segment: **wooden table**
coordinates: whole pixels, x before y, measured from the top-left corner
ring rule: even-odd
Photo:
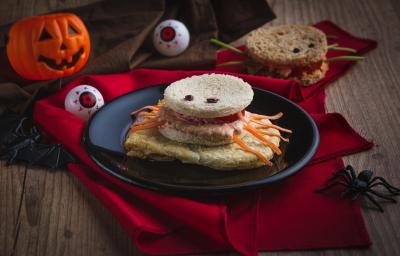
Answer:
[[[358,170],[362,168],[371,168],[377,175],[384,176],[396,185],[400,185],[400,170],[398,162],[400,158],[400,73],[400,15],[400,1],[394,0],[376,1],[372,0],[332,1],[270,0],[269,2],[278,17],[272,24],[299,23],[314,23],[324,19],[329,19],[358,36],[375,39],[379,42],[378,49],[367,55],[368,59],[352,68],[346,75],[335,82],[327,89],[327,108],[329,112],[341,112],[360,134],[376,143],[376,147],[369,151],[346,157],[345,162],[350,163]],[[29,255],[143,255],[135,249],[126,233],[106,208],[71,174],[65,171],[53,171],[23,166],[6,167],[2,162],[0,168],[0,256],[16,255],[20,256]],[[364,207],[363,214],[373,245],[368,249],[349,249],[283,253],[269,253],[268,255],[298,254],[305,255],[345,255],[349,254],[360,255],[400,255],[400,204],[385,204],[385,214]]]

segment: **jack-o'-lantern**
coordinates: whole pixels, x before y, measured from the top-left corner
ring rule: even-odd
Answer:
[[[7,45],[7,53],[9,61],[14,70],[22,77],[29,80],[48,80],[68,76],[73,74],[81,70],[87,62],[90,52],[90,41],[89,34],[84,24],[80,18],[73,14],[69,13],[59,13],[46,15],[29,17],[16,22],[11,28],[9,32],[9,39]]]

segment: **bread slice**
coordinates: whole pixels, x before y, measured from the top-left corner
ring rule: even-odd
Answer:
[[[317,82],[323,79],[324,78],[326,73],[329,68],[329,67],[328,63],[323,62],[320,69],[318,69],[311,73],[306,73],[308,72],[303,73],[301,77],[292,77],[294,78],[289,77],[289,79],[293,79],[298,80],[300,84],[304,86],[308,86]]]
[[[168,139],[159,132],[157,128],[143,130],[129,134],[125,144],[128,156],[161,161],[177,159],[184,163],[198,164],[219,170],[226,170],[249,169],[259,167],[265,165],[254,154],[243,151],[237,144],[233,143],[217,146],[209,146],[189,144],[179,142]],[[242,140],[250,147],[258,151],[270,160],[274,157],[273,151],[262,142],[250,134],[244,131],[242,135]],[[272,142],[279,147],[280,141],[279,137],[263,135]],[[273,133],[279,134],[278,130],[271,128],[262,130]]]
[[[217,136],[218,134],[206,136],[207,135],[203,134],[186,133],[181,131],[173,128],[174,127],[160,127],[159,132],[165,137],[171,140],[189,144],[193,144],[210,146],[214,146],[228,144],[232,143],[232,139],[230,137],[224,136]]]
[[[168,86],[164,93],[165,106],[179,113],[189,116],[200,118],[213,118],[226,116],[234,114],[243,110],[251,103],[254,94],[250,85],[239,78],[231,75],[215,74],[205,74],[198,76],[194,76],[177,81]],[[186,100],[190,98],[192,100]]]
[[[208,123],[193,123],[177,118],[176,113],[169,109],[162,107],[159,111],[159,119],[167,121],[159,127],[160,133],[169,139],[184,143],[205,145],[212,146],[233,143],[232,136],[235,131],[240,132],[243,128],[244,121],[238,120],[228,123],[220,123],[216,124]]]
[[[250,58],[259,63],[264,64],[266,63],[281,66],[307,66],[324,60],[327,52],[327,42],[326,35],[318,29],[311,26],[301,25],[280,25],[282,26],[266,27],[268,28],[263,27],[251,32],[246,41],[246,46],[247,52]]]

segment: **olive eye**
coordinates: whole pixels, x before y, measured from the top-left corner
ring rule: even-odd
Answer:
[[[68,34],[70,35],[74,35],[79,33],[75,30],[77,29],[75,29],[70,25],[68,25]]]
[[[298,48],[294,48],[293,51],[293,53],[299,53],[300,51],[300,49]]]
[[[220,100],[217,98],[207,98],[206,101],[208,103],[216,103]]]
[[[193,95],[186,95],[184,98],[185,101],[192,101],[194,99]]]
[[[52,39],[52,37],[48,31],[47,32],[46,28],[44,28],[40,36],[39,41],[47,40]]]
[[[312,43],[311,43],[307,46],[310,48],[314,48],[315,45]]]

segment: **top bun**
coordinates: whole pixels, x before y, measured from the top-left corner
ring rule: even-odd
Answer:
[[[266,63],[279,65],[298,66],[306,66],[324,60],[327,52],[327,42],[326,35],[321,31],[311,26],[301,25],[280,25],[266,28],[262,27],[251,32],[246,41],[246,46],[249,56],[255,61],[263,64]]]
[[[190,77],[174,82],[167,87],[164,93],[165,106],[177,112],[182,114],[199,118],[213,118],[227,116],[241,111],[247,107],[251,102],[254,94],[251,86],[240,78],[228,75],[218,74],[205,74],[203,75]]]

